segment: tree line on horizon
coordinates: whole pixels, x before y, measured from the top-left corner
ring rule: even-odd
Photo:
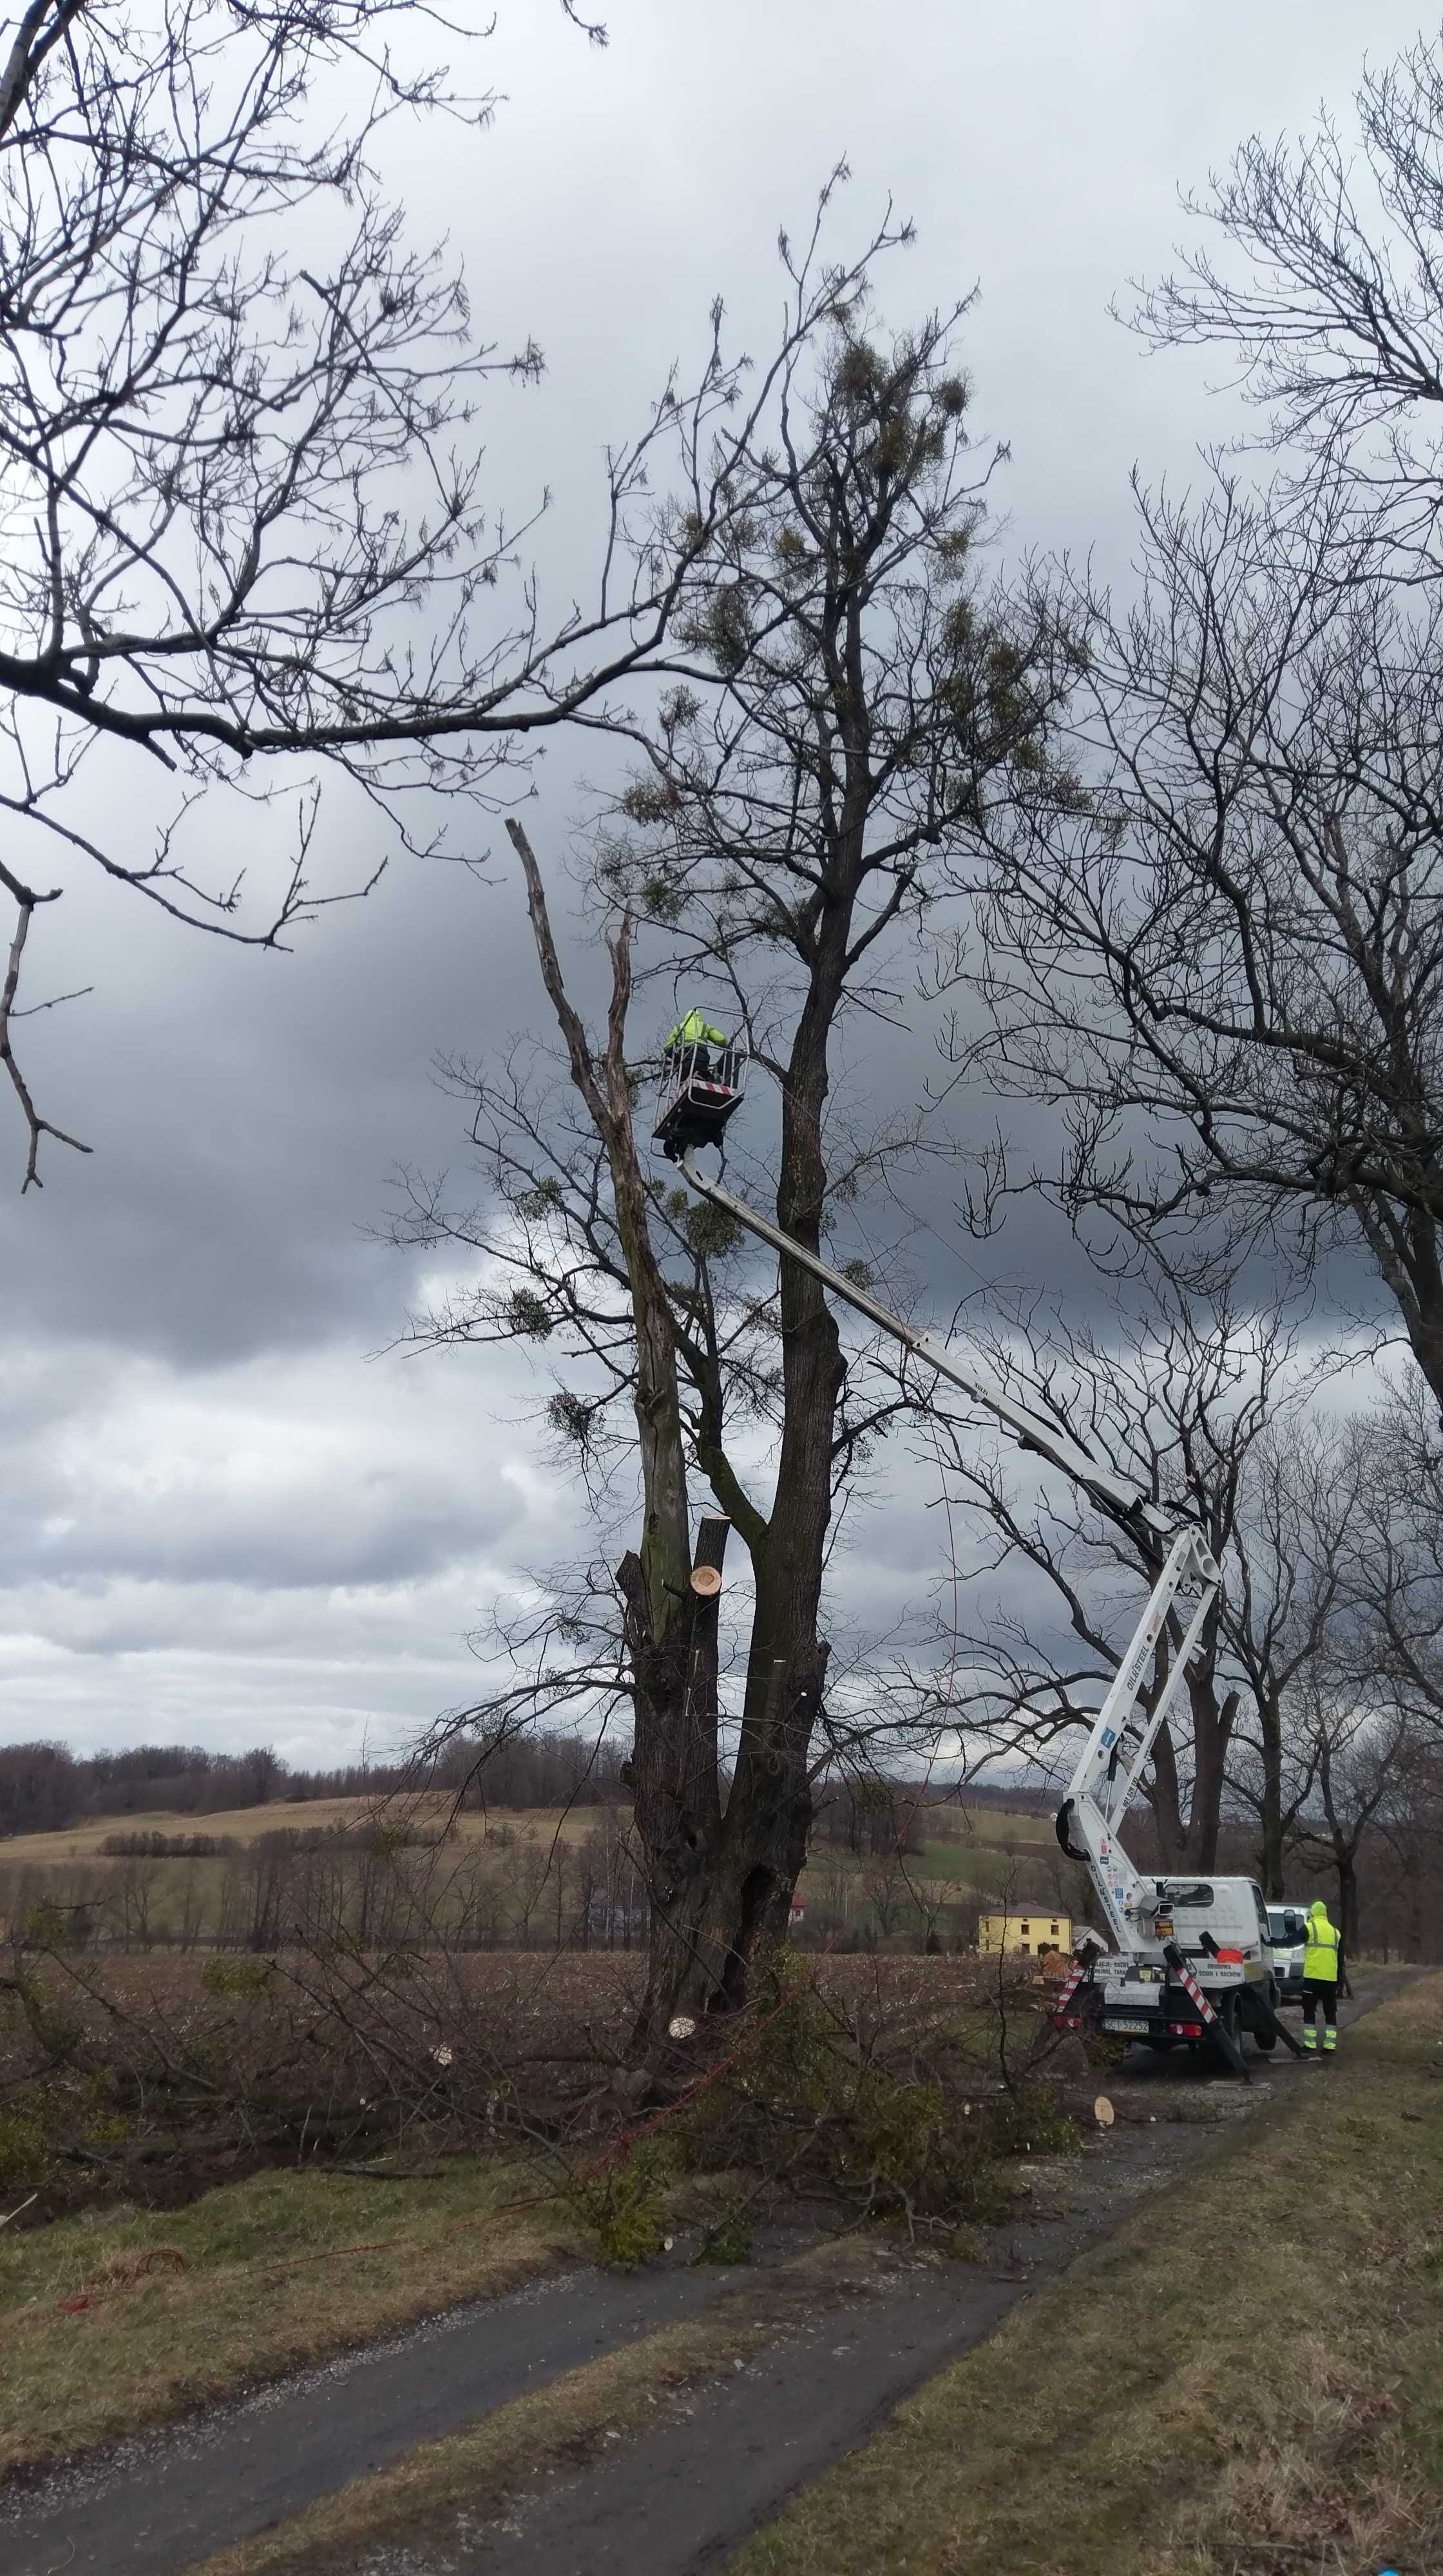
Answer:
[[[285,1802],[393,1798],[424,1788],[454,1795],[464,1788],[468,1765],[459,1757],[431,1766],[422,1785],[406,1761],[352,1763],[313,1769],[291,1764],[271,1747],[260,1744],[232,1754],[204,1747],[146,1744],[80,1756],[61,1742],[38,1741],[0,1747],[0,1838],[58,1830],[97,1818],[149,1814],[200,1816]],[[551,1733],[515,1742],[486,1784],[487,1802],[503,1808],[535,1808],[625,1802],[618,1776],[625,1747],[586,1743],[573,1734]]]
[[[147,1815],[202,1816],[286,1803],[342,1799],[395,1800],[438,1794],[502,1810],[550,1810],[631,1803],[622,1773],[631,1749],[626,1740],[588,1739],[580,1730],[550,1729],[513,1737],[497,1751],[480,1779],[464,1743],[448,1748],[422,1776],[410,1761],[348,1763],[324,1769],[292,1765],[268,1745],[228,1753],[197,1745],[143,1744],[81,1756],[58,1740],[38,1740],[0,1747],[0,1839],[65,1828],[99,1818]],[[915,1784],[866,1778],[830,1783],[819,1798],[819,1825],[860,1851],[888,1848],[910,1829],[897,1818],[919,1794]],[[1047,1794],[1033,1781],[967,1784],[966,1803],[1040,1808]],[[956,1783],[931,1782],[923,1795],[938,1801],[962,1797]]]

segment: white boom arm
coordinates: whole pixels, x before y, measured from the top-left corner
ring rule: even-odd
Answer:
[[[911,1327],[856,1284],[723,1187],[703,1177],[689,1151],[681,1156],[681,1167],[693,1188],[756,1236],[812,1274],[836,1296],[883,1329],[944,1378],[992,1412],[1016,1436],[1022,1446],[1048,1458],[1081,1485],[1132,1514],[1160,1533],[1168,1534],[1174,1525],[1151,1503],[1142,1487],[1087,1451],[1051,1420],[1028,1412],[973,1364],[963,1364],[945,1344]]]
[[[1146,1932],[1141,1917],[1157,1911],[1143,1880],[1123,1850],[1116,1834],[1160,1728],[1169,1714],[1220,1587],[1220,1570],[1195,1528],[1174,1535],[1168,1557],[1090,1734],[1057,1820],[1059,1838],[1072,1856],[1085,1861],[1117,1948],[1130,1950]],[[1094,1456],[1051,1421],[1028,1412],[979,1370],[960,1361],[947,1346],[909,1326],[869,1294],[729,1191],[701,1175],[689,1150],[680,1161],[692,1188],[782,1255],[796,1262],[836,1295],[989,1411],[1027,1448],[1049,1459],[1082,1487],[1128,1512],[1156,1533],[1171,1534],[1176,1525],[1149,1500],[1142,1487]],[[1156,1704],[1137,1729],[1132,1718],[1140,1684],[1179,1593],[1195,1595],[1186,1630]]]
[[[1117,1948],[1134,1949],[1140,1936],[1149,1937],[1157,1902],[1121,1846],[1117,1832],[1159,1731],[1170,1713],[1220,1586],[1220,1569],[1197,1531],[1187,1528],[1177,1536],[1078,1761],[1056,1824],[1064,1849],[1087,1864]],[[1191,1614],[1156,1703],[1139,1727],[1134,1725],[1133,1712],[1143,1675],[1180,1592],[1193,1595]]]

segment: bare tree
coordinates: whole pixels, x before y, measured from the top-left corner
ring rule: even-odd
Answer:
[[[1265,414],[1264,440],[1301,460],[1300,482],[1353,465],[1352,502],[1369,528],[1436,571],[1440,458],[1435,413],[1443,398],[1443,308],[1438,285],[1443,244],[1443,39],[1422,36],[1389,65],[1364,69],[1354,100],[1356,140],[1325,112],[1306,142],[1251,136],[1204,195],[1184,200],[1205,237],[1174,273],[1144,292],[1136,324],[1155,347],[1214,346],[1243,363],[1245,392]]]
[[[1286,1415],[1297,1411],[1294,1338],[1283,1326],[1221,1306],[1204,1317],[1177,1294],[1107,1332],[1027,1311],[989,1345],[993,1367],[1029,1404],[1140,1484],[1152,1501],[1199,1523],[1224,1572],[1224,1585],[1186,1675],[1183,1741],[1168,1723],[1159,1731],[1145,1788],[1166,1869],[1202,1871],[1215,1866],[1231,1747],[1244,1708],[1276,1701],[1293,1647],[1299,1585],[1277,1556],[1266,1567],[1251,1546],[1252,1486]],[[1089,1502],[1081,1518],[1070,1486],[1060,1499],[985,1442],[970,1422],[950,1425],[949,1481],[979,1531],[978,1567],[1005,1578],[1006,1593],[955,1642],[959,1724],[995,1751],[1039,1753],[1090,1724],[1114,1673],[1121,1645],[1162,1565],[1167,1543],[1135,1515]],[[1182,1633],[1175,1614],[1160,1635],[1143,1702],[1150,1709],[1167,1685]]]
[[[1394,1303],[1420,1367],[1443,1404],[1443,839],[1434,794],[1443,738],[1443,608],[1413,621],[1363,578],[1340,599],[1334,526],[1287,533],[1229,487],[1191,516],[1162,502],[1143,504],[1145,594],[1125,622],[1074,590],[1068,612],[1089,631],[1088,669],[1074,706],[1078,790],[1070,801],[1044,799],[994,844],[980,892],[987,1022],[958,1045],[968,1065],[1005,1091],[1066,1103],[1061,1155],[1045,1181],[1104,1259],[1139,1242],[1204,1282],[1255,1247],[1299,1273],[1328,1253],[1366,1251]]]
[[[595,601],[546,624],[511,528],[484,490],[474,404],[489,375],[535,376],[542,361],[533,344],[507,356],[475,339],[463,276],[443,250],[411,246],[379,165],[385,132],[396,118],[452,115],[479,129],[493,101],[465,94],[430,58],[443,24],[420,0],[287,0],[262,12],[177,0],[145,13],[36,0],[15,23],[0,74],[0,486],[7,536],[0,583],[0,807],[12,820],[0,876],[15,922],[0,989],[0,1055],[28,1131],[25,1183],[38,1182],[42,1138],[80,1143],[39,1112],[15,1054],[22,962],[37,910],[61,894],[53,868],[89,864],[190,926],[271,948],[324,901],[309,876],[317,764],[345,773],[405,846],[432,846],[441,808],[420,790],[472,798],[516,756],[517,735],[566,720],[655,656],[680,574],[725,507],[708,484],[691,485],[667,538],[640,552],[617,548],[660,429],[684,459],[674,385],[641,439],[610,457],[611,540]],[[197,802],[222,786],[249,800],[288,799],[270,828],[286,857],[274,901],[250,905],[241,874],[207,862],[219,818]],[[714,346],[690,415],[697,437],[736,387]]]
[[[861,1887],[876,1933],[884,1940],[892,1938],[914,1906],[914,1888],[900,1856],[894,1853],[867,1861],[861,1869]]]
[[[808,1874],[807,1886],[815,1891],[814,1907],[822,1925],[833,1934],[846,1936],[856,1913],[861,1880],[858,1871],[838,1855],[813,1864]]]
[[[517,1690],[481,1714],[482,1727],[583,1694],[632,1709],[632,1790],[652,1912],[650,1979],[641,2044],[659,2046],[674,2015],[699,2020],[742,2002],[758,1954],[782,1933],[807,1842],[816,1770],[889,1730],[895,1715],[829,1669],[822,1592],[836,1509],[874,1443],[913,1398],[889,1367],[848,1351],[820,1288],[792,1263],[770,1271],[742,1256],[734,1228],[643,1171],[633,1124],[642,1071],[628,1019],[637,971],[681,982],[747,1039],[757,1075],[776,1086],[776,1158],[760,1170],[782,1226],[809,1248],[863,1188],[919,1141],[914,1121],[850,1137],[829,1099],[839,1030],[859,1012],[883,1007],[889,961],[915,965],[948,839],[973,829],[986,795],[1033,771],[1053,685],[1047,637],[1025,633],[967,577],[993,457],[970,455],[967,389],[949,354],[950,314],[887,342],[864,301],[870,261],[901,235],[888,228],[844,271],[784,251],[793,305],[753,433],[729,451],[730,515],[686,589],[675,630],[692,657],[653,734],[633,736],[644,762],[598,844],[590,899],[609,940],[613,982],[604,1045],[594,1047],[568,994],[538,863],[515,826],[542,971],[578,1106],[568,1113],[524,1065],[452,1069],[474,1101],[487,1198],[470,1214],[413,1181],[403,1239],[467,1244],[483,1256],[480,1285],[419,1326],[424,1336],[547,1343],[584,1367],[551,1397],[551,1419],[603,1509],[609,1475],[641,1469],[640,1544],[620,1560],[621,1628],[604,1577],[538,1624]],[[692,1583],[698,1563],[719,1571],[729,1528],[746,1548],[754,1590],[732,1778],[724,1779],[715,1594]],[[777,1442],[768,1498],[737,1444],[764,1425]],[[699,1474],[721,1508],[691,1534],[691,1481]]]
[[[1358,1856],[1407,1759],[1408,1729],[1398,1714],[1382,1715],[1331,1689],[1323,1675],[1310,1673],[1294,1697],[1290,1711],[1298,1758],[1312,1772],[1317,1792],[1299,1811],[1292,1833],[1293,1847],[1329,1860],[1336,1874],[1339,1923],[1345,1954],[1356,1958],[1359,1923]]]
[[[1140,1242],[1198,1262],[1258,1241],[1295,1267],[1337,1250],[1369,1256],[1435,1397],[1443,1406],[1443,832],[1436,785],[1443,746],[1443,607],[1437,551],[1440,270],[1443,266],[1443,48],[1434,41],[1364,81],[1357,104],[1378,203],[1361,212],[1344,141],[1328,123],[1299,151],[1253,139],[1202,209],[1223,237],[1150,295],[1141,322],[1157,341],[1224,345],[1241,363],[1282,461],[1267,489],[1251,494],[1237,469],[1220,461],[1200,502],[1139,495],[1143,593],[1127,615],[1064,572],[1058,611],[1073,622],[1086,668],[1074,707],[1074,795],[1045,798],[996,847],[981,893],[992,1023],[968,1042],[968,1059],[1004,1088],[1068,1105],[1065,1150],[1049,1181],[1092,1240]]]
[[[1356,1504],[1350,1519],[1346,1576],[1351,1625],[1347,1662],[1350,1684],[1373,1705],[1386,1704],[1399,1712],[1417,1736],[1436,1738],[1443,1729],[1443,1448],[1421,1385],[1409,1378],[1391,1399],[1351,1426],[1347,1479]]]
[[[1427,1955],[1429,1899],[1435,1912],[1443,1874],[1443,1761],[1434,1738],[1409,1728],[1396,1751],[1388,1791],[1376,1818],[1379,1832],[1396,1868],[1395,1903],[1401,1918],[1397,1935],[1405,1956],[1418,1961]],[[1396,1919],[1390,1905],[1385,1921]]]
[[[505,1897],[512,1937],[518,1947],[528,1946],[533,1919],[546,1893],[553,1857],[549,1843],[532,1832],[525,1833],[504,1856],[498,1870]]]
[[[1315,1765],[1289,1738],[1289,1704],[1322,1670],[1338,1671],[1357,1621],[1354,1594],[1363,1481],[1356,1442],[1348,1431],[1306,1417],[1299,1402],[1265,1427],[1248,1460],[1241,1491],[1223,1613],[1232,1654],[1246,1686],[1227,1760],[1228,1783],[1257,1816],[1263,1889],[1271,1900],[1283,1898],[1288,1840],[1314,1787]]]
[[[245,1785],[245,1804],[265,1805],[274,1797],[283,1776],[283,1764],[272,1746],[255,1746],[243,1758]]]
[[[1443,1672],[1438,1651],[1443,1514],[1437,1437],[1423,1381],[1411,1371],[1400,1393],[1346,1422],[1295,1419],[1265,1436],[1252,1461],[1228,1614],[1250,1687],[1229,1757],[1229,1785],[1260,1819],[1266,1893],[1281,1898],[1286,1851],[1326,1848],[1353,1886],[1358,1852],[1393,1819],[1415,1863],[1426,1838],[1419,1825],[1428,1805],[1429,1748],[1443,1713]]]

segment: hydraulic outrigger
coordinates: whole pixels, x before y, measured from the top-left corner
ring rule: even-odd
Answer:
[[[1127,1516],[1156,1543],[1169,1542],[1165,1561],[1079,1760],[1055,1822],[1062,1849],[1086,1866],[1115,1946],[1113,1954],[1091,1953],[1062,1991],[1052,2015],[1061,2028],[1079,2028],[1086,2020],[1164,2051],[1178,2043],[1215,2046],[1244,2081],[1249,2073],[1240,2044],[1245,2028],[1266,2052],[1280,2039],[1299,2057],[1303,2052],[1275,2011],[1269,1926],[1262,1893],[1251,1878],[1145,1879],[1123,1849],[1118,1832],[1158,1734],[1174,1706],[1221,1589],[1221,1572],[1195,1524],[1179,1524],[1155,1504],[1142,1486],[1092,1454],[1053,1421],[1014,1401],[994,1380],[927,1333],[918,1330],[696,1166],[696,1146],[719,1138],[744,1089],[745,1060],[729,1049],[722,1083],[709,1064],[704,1082],[684,1060],[672,1063],[655,1134],[695,1191],[784,1258],[792,1261],[1000,1421],[1023,1449],[1047,1459],[1098,1500]],[[1138,1714],[1138,1693],[1171,1619],[1184,1624],[1153,1706]]]

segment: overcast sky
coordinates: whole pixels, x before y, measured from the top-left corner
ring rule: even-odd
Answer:
[[[367,903],[324,916],[284,959],[222,949],[84,880],[33,937],[36,990],[94,982],[94,998],[30,1027],[26,1052],[50,1113],[94,1144],[88,1160],[50,1155],[44,1195],[18,1199],[23,1139],[0,1101],[0,1252],[8,1324],[0,1357],[0,1740],[268,1742],[299,1764],[384,1750],[479,1684],[466,1635],[576,1537],[576,1502],[527,1421],[537,1389],[514,1354],[384,1355],[423,1282],[403,1258],[370,1241],[393,1165],[461,1160],[460,1117],[430,1081],[431,1055],[537,1024],[540,998],[505,835],[478,827],[468,848],[486,875],[397,862]],[[555,491],[541,556],[554,603],[595,552],[603,447],[637,429],[671,359],[696,363],[713,294],[725,296],[733,345],[765,350],[781,312],[776,229],[805,225],[819,183],[843,152],[853,172],[833,238],[856,247],[892,196],[919,239],[883,276],[883,310],[896,322],[981,286],[963,343],[981,425],[1010,441],[1007,544],[1086,549],[1121,582],[1131,553],[1128,471],[1183,479],[1233,413],[1199,358],[1150,358],[1107,314],[1129,277],[1155,275],[1187,228],[1176,201],[1251,130],[1297,131],[1324,98],[1344,110],[1365,39],[1376,61],[1418,32],[1417,0],[1036,0],[1001,10],[966,0],[612,0],[608,51],[589,49],[551,0],[502,0],[486,70],[503,97],[486,136],[433,132],[394,163],[418,235],[448,231],[467,261],[480,326],[504,347],[535,335],[549,367],[538,389],[494,388],[482,423],[495,495],[514,519]],[[899,1457],[850,1580],[853,1615],[888,1627],[939,1553],[935,1486]],[[538,769],[533,837],[557,852],[578,809],[580,759],[557,742]],[[353,812],[330,825],[327,868],[363,866]],[[886,1080],[914,1080],[903,1047],[887,1058]]]

